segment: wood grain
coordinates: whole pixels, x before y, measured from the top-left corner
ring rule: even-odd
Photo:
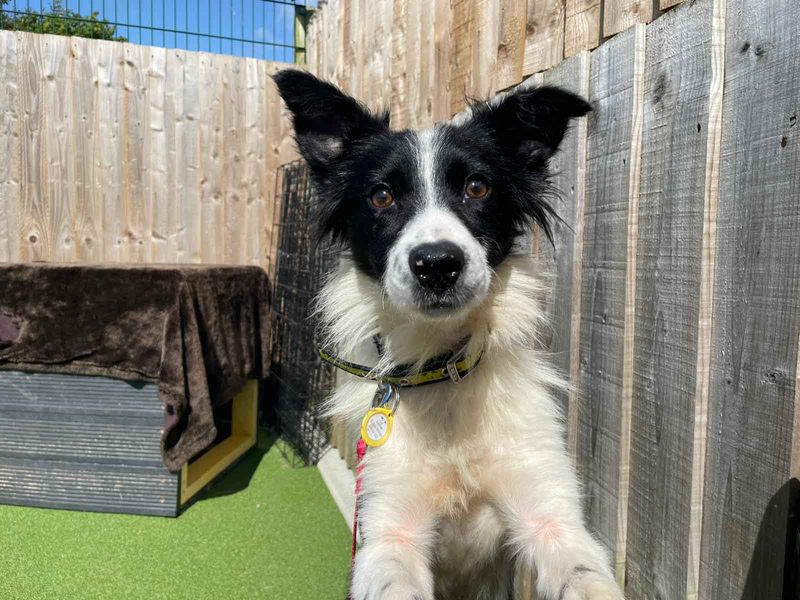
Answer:
[[[529,2],[525,0],[507,0],[501,3],[500,14],[500,25],[497,49],[495,85],[492,93],[496,93],[520,83],[523,77],[523,64],[526,46],[526,27],[528,7]]]
[[[122,190],[122,223],[123,227],[121,257],[125,262],[143,262],[148,259],[151,233],[148,229],[147,208],[144,203],[143,182],[146,177],[146,165],[144,161],[144,145],[149,132],[143,126],[148,100],[145,74],[142,67],[142,47],[124,43],[122,72],[123,82],[121,93],[117,96],[121,102]]]
[[[86,38],[70,38],[71,59],[69,85],[69,135],[70,155],[69,200],[73,205],[73,230],[75,238],[76,259],[81,262],[99,262],[102,258],[102,198],[95,187],[95,163],[94,147],[96,135],[94,115],[97,109],[96,102],[96,92],[98,80],[97,66],[93,59],[93,44]]]
[[[472,64],[474,29],[474,17],[475,9],[473,3],[469,0],[451,0],[450,30],[449,34],[450,44],[450,66],[448,79],[449,85],[450,104],[448,117],[457,113],[466,107],[466,99],[470,90],[470,72]]]
[[[20,85],[18,74],[17,36],[13,33],[0,32],[0,116],[0,156],[5,157],[0,163],[0,262],[17,262],[20,256],[19,245],[18,207],[20,191],[20,120],[18,114],[18,93]]]
[[[19,34],[18,42],[19,68],[19,89],[21,173],[21,195],[18,215],[21,238],[20,257],[24,261],[49,259],[51,255],[50,214],[48,191],[45,181],[47,177],[45,124],[46,112],[42,99],[45,77],[41,38],[31,34]]]
[[[689,544],[689,557],[687,569],[687,599],[696,600],[699,594],[700,566],[703,537],[703,529],[709,413],[710,369],[712,348],[713,304],[716,264],[717,224],[720,189],[720,168],[724,93],[726,0],[714,0],[712,10],[710,66],[712,72],[709,95],[704,196],[704,213],[701,264],[701,281],[698,323],[698,335],[695,397]]]
[[[756,598],[771,600],[783,597],[783,569],[789,507],[789,494],[797,354],[797,340],[800,329],[800,128],[797,124],[800,92],[800,31],[796,23],[796,3],[790,0],[768,2],[741,0],[725,15],[725,60],[719,206],[717,221],[709,400],[709,419],[699,592],[701,598]]]
[[[527,9],[523,75],[546,70],[558,64],[564,56],[565,14],[566,5],[564,0],[528,0]]]
[[[561,220],[553,223],[553,245],[551,249],[544,241],[547,254],[551,254],[554,271],[553,290],[547,307],[553,328],[550,349],[556,364],[563,373],[569,374],[573,383],[577,384],[578,340],[573,334],[579,331],[582,244],[583,240],[583,217],[585,201],[585,167],[588,117],[582,117],[572,124],[563,141],[560,150],[550,161],[553,185],[559,194],[559,200],[554,207]],[[561,64],[544,74],[544,83],[569,89],[585,98],[589,97],[589,70],[590,58],[588,52],[583,52]],[[567,436],[570,452],[574,458],[577,429],[576,393],[565,393],[558,397],[563,412],[567,418]]]
[[[708,3],[698,3],[665,16],[647,29],[647,46],[645,67],[642,178],[639,206],[639,231],[636,261],[636,295],[633,348],[631,438],[626,567],[626,593],[632,598],[684,598],[687,575],[695,383],[704,207],[699,201],[705,186],[709,88],[711,79],[711,12]]]
[[[627,29],[637,23],[648,23],[652,21],[658,9],[658,0],[604,0],[603,9],[603,37],[610,37]]]
[[[580,387],[577,446],[577,467],[585,485],[586,520],[601,542],[613,555],[617,547],[617,537],[621,450],[622,400],[628,224],[633,116],[635,109],[633,84],[637,37],[632,29],[605,44],[591,55],[590,98],[596,109],[589,118],[586,172],[586,193],[581,284]]]
[[[565,0],[564,51],[564,57],[568,58],[583,50],[590,50],[595,48],[599,45],[601,38],[601,0]]]

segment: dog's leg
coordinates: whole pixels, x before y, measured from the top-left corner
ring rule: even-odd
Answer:
[[[430,501],[429,487],[419,484],[425,478],[413,473],[401,474],[394,470],[392,481],[370,481],[369,474],[365,479],[365,490],[371,490],[362,497],[359,515],[362,544],[357,553],[352,577],[351,596],[353,600],[433,600],[433,578],[430,565],[430,553],[435,527],[435,519]]]
[[[579,498],[579,489],[576,476],[560,446],[542,454],[541,447],[533,454],[505,459],[495,472],[496,501],[509,532],[509,540],[518,558],[537,570],[537,592],[545,597],[560,600],[621,600],[623,595],[613,577],[606,552],[585,528]]]

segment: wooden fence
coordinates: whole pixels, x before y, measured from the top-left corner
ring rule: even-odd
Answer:
[[[0,261],[161,262],[257,264],[269,268],[276,168],[295,157],[293,143],[277,92],[269,77],[280,65],[256,60],[87,39],[0,31]]]
[[[795,548],[800,466],[800,370],[800,34],[793,0],[699,0],[681,5],[643,26],[656,12],[643,2],[476,0],[328,0],[311,23],[307,44],[310,67],[375,107],[390,107],[394,126],[428,126],[463,109],[465,95],[486,96],[519,83],[530,72],[539,81],[561,85],[588,96],[597,109],[573,128],[553,164],[563,201],[557,208],[570,227],[558,227],[554,262],[556,280],[552,305],[554,358],[576,385],[576,393],[563,399],[569,427],[568,446],[585,483],[587,520],[614,558],[617,575],[630,599],[777,600],[798,570],[785,548]],[[600,36],[623,31],[591,52]]]

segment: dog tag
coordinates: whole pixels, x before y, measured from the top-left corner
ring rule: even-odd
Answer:
[[[389,384],[380,383],[376,392],[373,402],[373,407],[365,414],[361,427],[361,437],[369,447],[381,447],[388,439],[392,431],[394,411],[399,401],[399,392],[396,387]]]

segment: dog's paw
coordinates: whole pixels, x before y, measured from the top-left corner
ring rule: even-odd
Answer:
[[[593,572],[578,573],[577,575],[563,587],[559,596],[559,600],[624,600],[624,595],[615,581],[603,575]]]

